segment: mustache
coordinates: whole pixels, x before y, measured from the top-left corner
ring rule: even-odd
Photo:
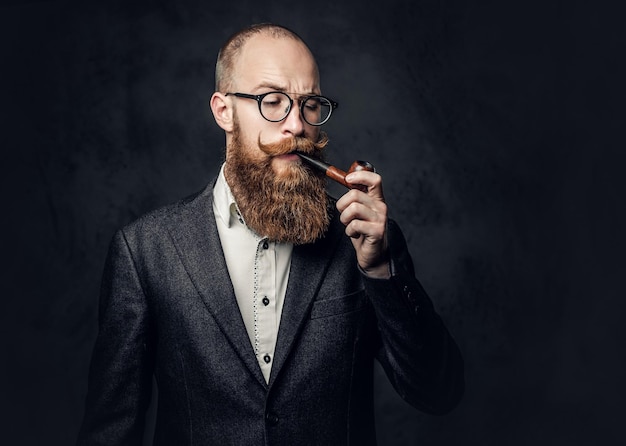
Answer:
[[[321,132],[318,141],[316,142],[304,137],[297,137],[287,138],[275,143],[269,143],[265,144],[261,142],[261,137],[259,134],[258,145],[261,150],[268,155],[273,156],[278,156],[294,152],[302,152],[302,153],[315,155],[319,158],[319,153],[325,148],[329,141],[326,132]]]

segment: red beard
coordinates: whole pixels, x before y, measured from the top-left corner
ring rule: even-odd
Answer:
[[[227,152],[225,176],[241,213],[248,227],[261,236],[266,236],[273,241],[300,244],[311,243],[324,236],[329,224],[329,201],[326,192],[326,181],[323,175],[295,162],[288,166],[288,170],[277,176],[272,166],[272,158],[296,150],[319,157],[328,140],[324,134],[317,144],[308,139],[299,137],[281,141],[275,144],[262,144],[259,137],[258,146],[267,156],[260,160],[254,159],[248,154],[256,149],[244,146],[239,127],[236,122],[233,132],[233,140]]]

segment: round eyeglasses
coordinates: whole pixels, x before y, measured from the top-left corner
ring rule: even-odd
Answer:
[[[287,93],[281,92],[274,91],[257,95],[241,93],[226,93],[226,96],[230,95],[242,98],[253,99],[257,101],[260,113],[265,120],[272,122],[279,122],[285,119],[290,112],[294,101]],[[338,103],[323,96],[315,95],[310,96],[301,96],[299,100],[301,117],[309,124],[315,126],[320,126],[328,121],[334,109],[338,108]]]

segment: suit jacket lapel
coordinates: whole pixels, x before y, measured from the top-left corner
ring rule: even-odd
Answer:
[[[227,268],[215,220],[212,203],[213,199],[211,182],[202,193],[190,200],[181,204],[168,229],[188,274],[210,313],[234,349],[252,373],[262,385],[267,386],[251,345],[241,316]]]
[[[342,224],[335,218],[331,223],[327,236],[313,244],[295,246],[293,251],[287,289],[282,313],[272,369],[269,382],[269,387],[273,384],[288,355],[292,348],[296,338],[310,312],[313,301],[320,287],[335,250],[338,245],[338,240],[344,233]]]

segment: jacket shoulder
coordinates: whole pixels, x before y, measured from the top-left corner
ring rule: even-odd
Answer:
[[[205,188],[175,202],[159,207],[144,214],[134,220],[121,228],[120,230],[126,237],[130,237],[155,233],[161,233],[166,231],[179,220],[181,216],[191,211],[193,207],[200,207],[209,210],[212,203],[212,183],[209,183]]]

